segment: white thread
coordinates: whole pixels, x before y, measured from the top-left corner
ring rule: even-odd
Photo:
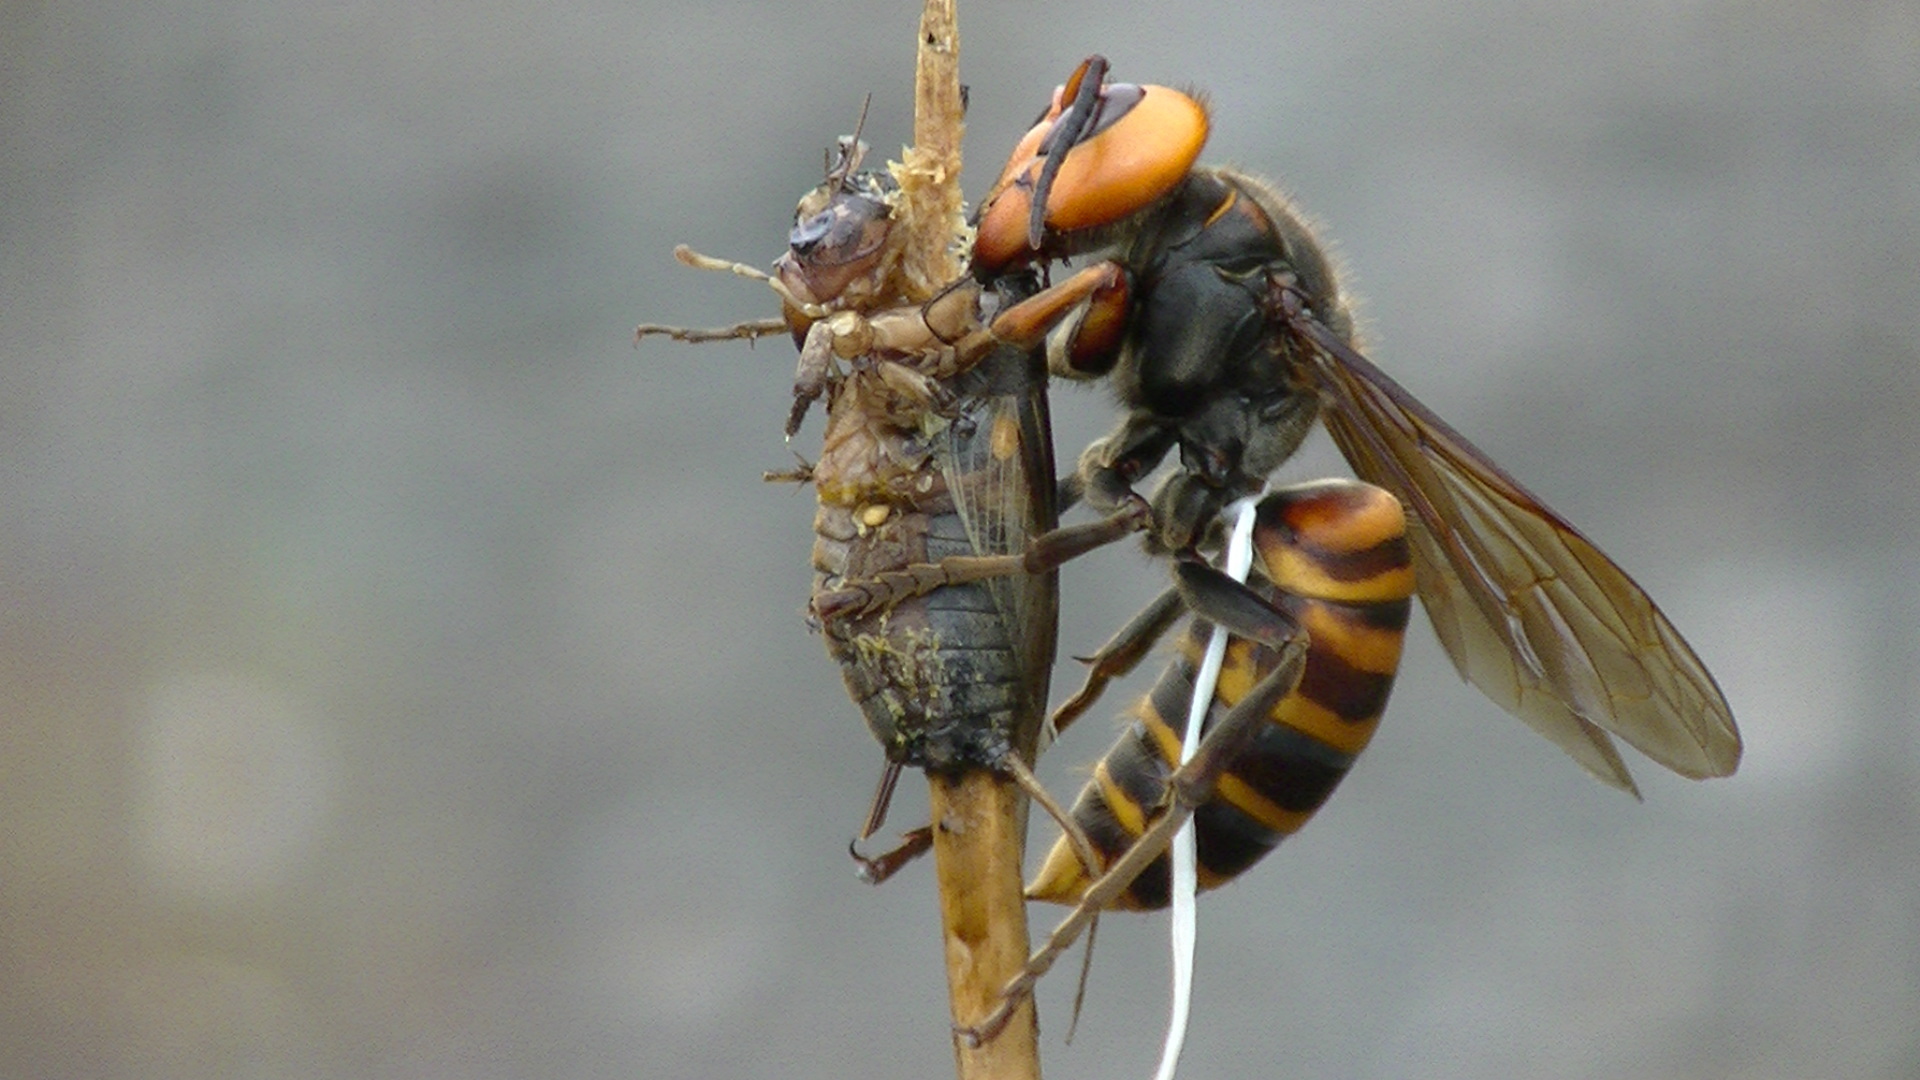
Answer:
[[[1190,1014],[1195,947],[1197,940],[1197,853],[1191,817],[1177,832],[1169,851],[1172,873],[1171,902],[1171,934],[1173,986],[1169,1027],[1155,1080],[1172,1080],[1183,1045]],[[1229,633],[1216,623],[1197,675],[1181,747],[1181,765],[1190,761],[1199,743],[1201,726],[1211,704],[1223,664]],[[1238,499],[1227,508],[1233,523],[1226,547],[1225,571],[1233,580],[1244,583],[1252,563],[1252,534],[1258,495]]]

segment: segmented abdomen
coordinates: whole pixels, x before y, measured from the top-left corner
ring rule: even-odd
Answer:
[[[830,404],[825,450],[812,472],[819,498],[813,555],[815,596],[954,556],[1010,555],[1024,551],[1029,538],[1054,528],[1057,518],[1042,359],[1002,347],[944,385],[954,400],[952,418],[926,414],[917,428],[904,428],[871,398],[884,395],[876,374],[854,373],[843,383]],[[935,771],[998,767],[1010,752],[1031,759],[1044,715],[1055,641],[1057,576],[1047,572],[944,585],[862,614],[823,619],[826,643],[870,729],[892,762]]]
[[[1254,534],[1255,565],[1248,585],[1295,618],[1310,640],[1300,681],[1275,707],[1265,725],[1194,817],[1202,890],[1230,881],[1306,822],[1332,792],[1372,735],[1387,701],[1400,653],[1414,585],[1402,509],[1391,493],[1356,481],[1328,480],[1275,492],[1260,503]],[[1194,618],[1179,643],[1178,654],[1134,711],[1134,721],[1097,767],[1071,811],[1106,866],[1115,861],[1148,826],[1165,797],[1167,777],[1176,766],[1199,661],[1212,625]],[[1234,637],[1205,724],[1208,729],[1277,664],[1277,650]],[[1063,839],[1055,845],[1027,892],[1032,898],[1065,903],[1076,902],[1092,878]],[[1143,872],[1113,906],[1146,909],[1168,904],[1170,867],[1164,854]]]
[[[989,582],[943,586],[926,596],[911,597],[881,612],[830,621],[823,627],[829,652],[839,663],[848,689],[891,761],[941,771],[996,762],[1014,747],[1022,718],[1044,715],[1044,681],[1039,686],[1041,700],[1029,700],[1032,675],[1015,628],[998,608]],[[958,513],[950,506],[893,513],[880,527],[855,532],[846,513],[824,505],[816,519],[816,588],[831,587],[883,564],[888,571],[910,562],[929,563],[950,555],[977,555]],[[906,552],[907,559],[890,558],[895,551]]]

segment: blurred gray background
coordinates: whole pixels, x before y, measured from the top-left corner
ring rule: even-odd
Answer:
[[[951,1069],[930,872],[868,890],[844,857],[880,760],[800,610],[807,587],[809,496],[757,478],[783,463],[790,347],[631,345],[638,320],[715,324],[773,313],[764,288],[676,266],[674,243],[764,264],[781,250],[792,204],[871,91],[870,141],[889,154],[909,139],[915,3],[6,4],[0,25],[0,1078],[943,1077]],[[1643,764],[1644,806],[1604,789],[1457,680],[1423,624],[1376,746],[1314,824],[1203,911],[1198,1010],[1184,1077],[1920,1077],[1920,533],[1920,7],[1910,3],[1051,3],[962,2],[963,65],[973,93],[968,194],[977,196],[1051,89],[1086,52],[1106,52],[1118,78],[1204,86],[1216,110],[1211,156],[1274,175],[1327,227],[1354,273],[1378,361],[1586,530],[1656,595],[1721,679],[1749,742],[1738,778],[1693,785]],[[1147,1076],[1167,1005],[1161,920],[1108,919],[1078,1040],[1061,1046],[1071,975],[1043,987],[1046,1065],[1056,1077]],[[1063,652],[1091,649],[1164,579],[1131,549],[1066,572]],[[1109,741],[1094,719],[1049,753],[1045,777],[1066,790]],[[1063,457],[1109,422],[1101,392],[1056,395]],[[1285,476],[1341,470],[1323,438]],[[917,782],[897,801],[896,825],[921,820]]]

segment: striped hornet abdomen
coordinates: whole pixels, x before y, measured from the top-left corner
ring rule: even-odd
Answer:
[[[1260,501],[1254,528],[1254,570],[1247,583],[1258,595],[1294,619],[1309,640],[1298,680],[1267,714],[1265,724],[1232,759],[1211,798],[1194,813],[1201,889],[1215,888],[1239,875],[1310,818],[1336,787],[1370,739],[1386,704],[1398,663],[1414,585],[1404,514],[1398,500],[1381,488],[1351,480],[1327,480],[1277,491]],[[1088,869],[1064,838],[1055,844],[1027,891],[1031,898],[1070,904],[1160,816],[1168,800],[1167,780],[1177,766],[1195,675],[1213,624],[1195,616],[1180,639],[1176,654],[1152,689],[1135,705],[1133,721],[1099,764],[1070,812],[1103,864]],[[1281,655],[1277,649],[1234,635],[1205,723],[1208,730],[1275,669]],[[1135,909],[1163,908],[1169,901],[1169,864],[1164,853],[1130,883],[1111,907]]]

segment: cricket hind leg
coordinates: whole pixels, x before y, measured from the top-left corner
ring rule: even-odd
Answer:
[[[906,832],[897,846],[877,855],[869,856],[861,854],[858,845],[878,831],[884,823],[903,765],[890,760],[884,767],[866,818],[859,833],[848,845],[848,853],[856,864],[858,877],[869,884],[878,885],[889,879],[902,868],[931,849],[933,841],[931,824]]]
[[[849,854],[857,865],[858,876],[868,884],[877,885],[889,879],[901,869],[930,850],[933,845],[933,824],[922,826],[904,833],[898,846],[874,856],[862,855],[858,849],[859,842],[869,838],[882,827],[903,765],[890,761],[885,768],[860,834],[849,843]],[[1008,754],[995,764],[995,770],[1005,774],[1062,829],[1076,855],[1090,866],[1098,859],[1096,848],[1070,812],[1048,792],[1024,761],[1014,754]]]

